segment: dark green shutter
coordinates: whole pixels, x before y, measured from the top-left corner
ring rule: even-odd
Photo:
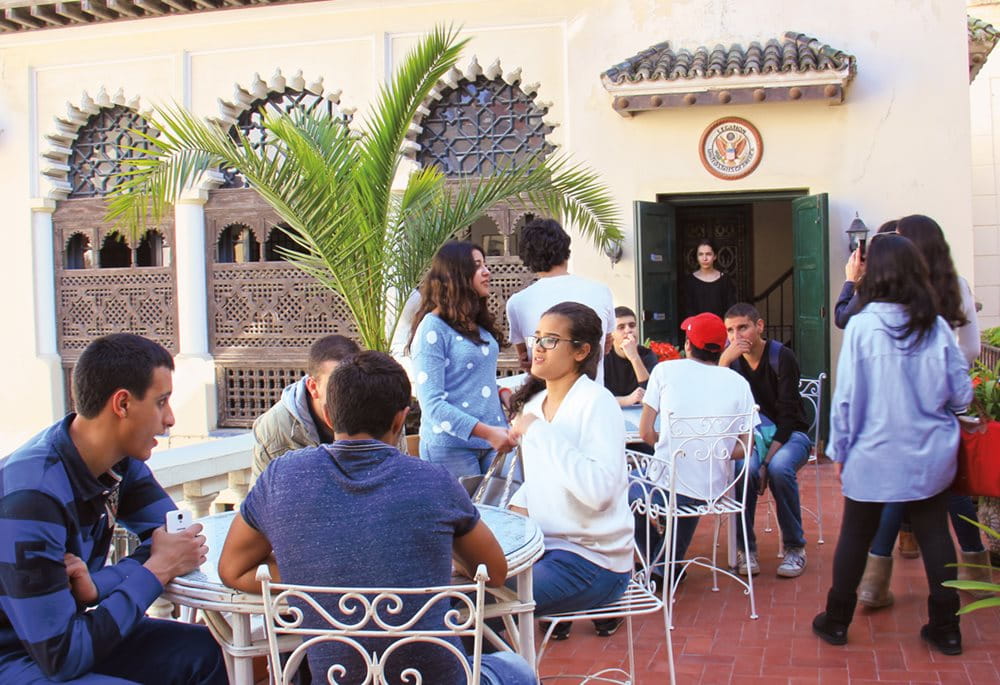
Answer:
[[[670,204],[636,201],[634,205],[637,254],[636,261],[639,270],[638,285],[638,301],[641,338],[677,343],[679,336],[679,325],[677,307],[676,217],[674,208]]]
[[[829,241],[828,196],[824,194],[800,197],[792,201],[793,219],[794,310],[795,316],[794,345],[802,376],[814,378],[824,371],[828,375],[823,401],[824,409],[820,432],[824,440],[827,433],[830,390],[829,303]]]

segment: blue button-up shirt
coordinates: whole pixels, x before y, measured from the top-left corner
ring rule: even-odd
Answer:
[[[912,338],[897,340],[895,328],[905,325],[906,313],[902,305],[873,301],[849,320],[840,356],[831,415],[830,457],[843,464],[842,482],[843,494],[852,500],[878,502],[910,501],[928,498],[948,488],[955,476],[959,429],[955,413],[966,408],[973,396],[966,362],[956,343],[954,334],[942,317],[919,345],[911,346]]]

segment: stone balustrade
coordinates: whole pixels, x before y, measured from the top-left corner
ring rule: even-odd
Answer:
[[[250,432],[238,435],[155,452],[148,464],[160,484],[182,509],[188,509],[198,518],[236,508],[246,495],[250,484],[251,451],[253,438]]]

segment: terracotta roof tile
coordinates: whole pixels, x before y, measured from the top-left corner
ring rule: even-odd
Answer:
[[[743,75],[837,71],[845,71],[853,75],[855,68],[855,57],[831,47],[808,35],[787,31],[782,39],[770,39],[763,45],[754,41],[746,48],[736,43],[727,48],[720,44],[713,47],[701,46],[692,51],[684,48],[675,51],[668,40],[646,49],[607,70],[602,76],[606,83],[620,84],[644,81],[670,81],[686,79],[739,76]]]
[[[971,16],[967,16],[969,55],[969,77],[970,83],[976,76],[1000,38],[1000,31],[985,21]]]

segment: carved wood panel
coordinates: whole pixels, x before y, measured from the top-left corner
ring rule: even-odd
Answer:
[[[135,266],[136,245],[128,244],[132,254],[131,266],[116,268],[100,268],[98,263],[88,262],[86,268],[67,268],[65,261],[66,245],[74,235],[84,235],[95,252],[113,232],[113,227],[103,222],[105,207],[103,198],[62,200],[53,216],[57,330],[59,350],[63,360],[75,362],[81,352],[94,338],[111,333],[127,332],[141,335],[156,341],[173,353],[178,352],[176,286],[176,277],[172,262],[168,257],[166,266],[144,267]],[[174,243],[173,217],[169,216],[156,228],[163,236],[164,249],[168,250]]]

